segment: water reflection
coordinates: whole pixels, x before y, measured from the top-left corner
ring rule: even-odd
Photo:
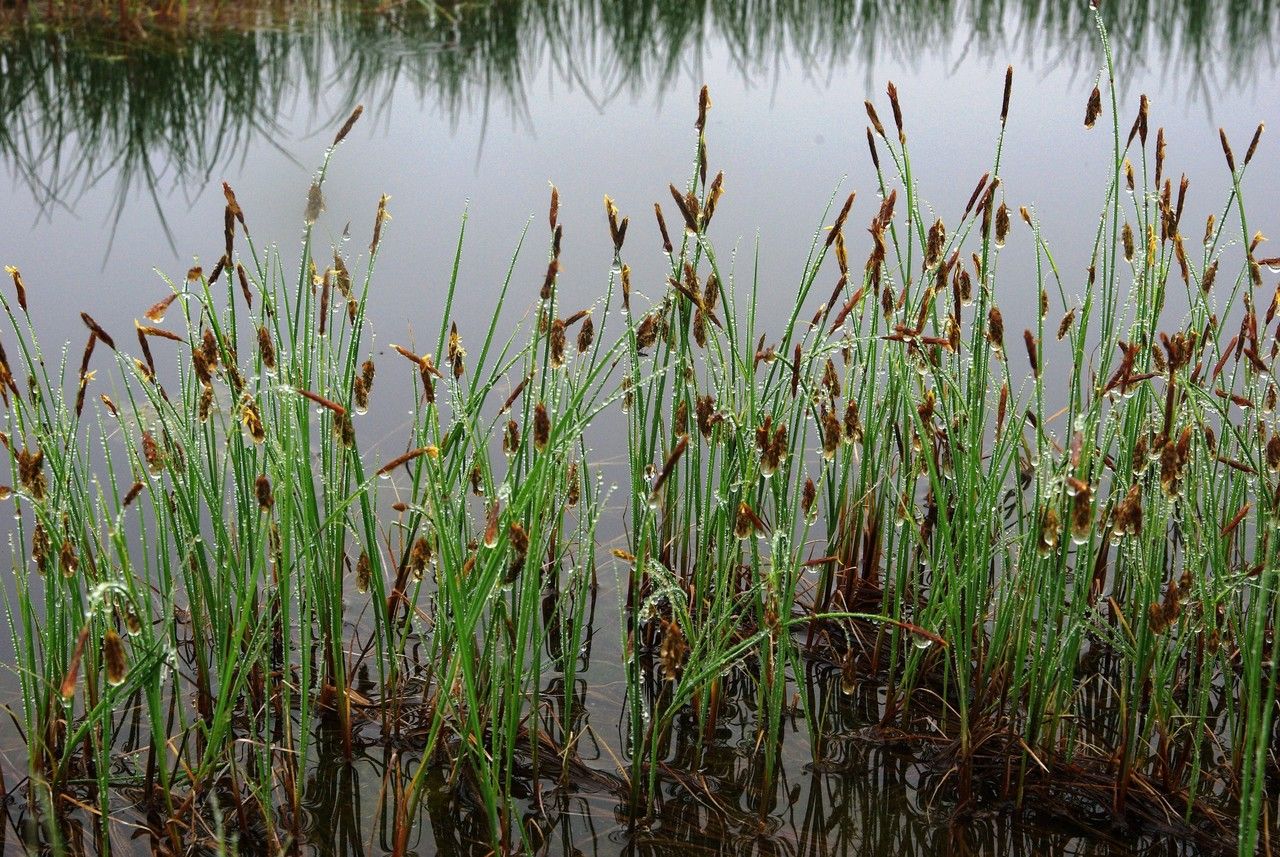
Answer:
[[[325,1],[303,18],[277,20],[253,32],[219,32],[192,38],[170,32],[122,43],[114,30],[31,30],[0,37],[0,155],[46,216],[59,207],[74,209],[81,194],[107,175],[115,182],[114,219],[119,220],[134,194],[143,196],[163,216],[171,195],[188,198],[259,138],[272,143],[285,137],[279,119],[300,108],[308,110],[313,127],[330,127],[360,99],[387,100],[402,87],[437,106],[454,121],[503,103],[515,118],[524,116],[533,71],[550,68],[598,108],[622,95],[661,90],[680,72],[699,66],[710,43],[722,44],[743,77],[766,79],[783,64],[819,80],[850,61],[864,68],[869,84],[879,62],[910,62],[945,45],[958,46],[957,64],[971,55],[1006,58],[1037,54],[1049,63],[1086,68],[1095,64],[1092,15],[1085,3],[995,0],[914,0],[888,4],[870,0],[759,0],[727,2],[561,0],[552,4],[531,2],[411,4],[376,13]],[[1101,6],[1123,67],[1156,52],[1168,73],[1179,77],[1190,99],[1207,99],[1247,68],[1277,63],[1276,46],[1268,36],[1280,21],[1280,5],[1270,2],[1224,3],[1109,0]]]

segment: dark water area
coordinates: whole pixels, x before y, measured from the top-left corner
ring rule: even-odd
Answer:
[[[644,2],[616,4],[568,0],[558,3],[447,4],[372,14],[327,4],[295,20],[264,19],[260,30],[184,36],[157,33],[141,44],[117,44],[109,33],[36,31],[0,35],[0,265],[20,266],[31,291],[31,315],[46,344],[82,341],[81,309],[112,330],[124,330],[194,264],[212,265],[222,251],[222,180],[234,187],[254,237],[293,255],[308,187],[335,128],[357,103],[366,111],[328,171],[320,242],[364,244],[380,193],[390,194],[393,217],[378,262],[369,312],[375,350],[434,339],[462,223],[466,224],[454,318],[462,332],[485,330],[524,230],[531,236],[514,263],[513,294],[501,311],[506,329],[528,319],[546,263],[542,242],[549,181],[559,188],[565,234],[561,301],[593,307],[603,295],[613,256],[600,199],[607,193],[632,220],[629,244],[660,247],[651,205],[689,176],[697,90],[707,83],[714,103],[707,134],[712,167],[727,175],[714,238],[744,282],[759,277],[765,319],[788,312],[805,257],[834,194],[859,191],[851,222],[865,224],[879,204],[865,138],[864,98],[881,104],[890,79],[901,93],[918,190],[950,224],[993,159],[1005,66],[1016,74],[1001,169],[1009,200],[1035,210],[1069,292],[1081,292],[1112,153],[1107,129],[1083,129],[1084,104],[1104,62],[1088,4],[1037,2]],[[994,801],[959,813],[946,763],[918,746],[902,747],[874,729],[883,701],[873,684],[842,694],[838,669],[817,663],[801,692],[829,719],[822,748],[811,747],[798,710],[785,728],[779,779],[762,792],[750,676],[736,675],[719,735],[699,749],[677,723],[654,819],[639,828],[629,823],[620,768],[622,701],[617,591],[605,581],[580,678],[583,768],[571,785],[535,783],[521,802],[544,836],[539,853],[566,855],[754,854],[759,855],[1190,855],[1205,850],[1148,826],[1111,818],[1106,807],[1029,799],[1027,812]],[[1190,177],[1189,222],[1220,212],[1231,186],[1217,129],[1244,147],[1258,122],[1280,122],[1280,4],[1133,1],[1103,5],[1123,89],[1122,126],[1146,93],[1169,142],[1169,172]],[[304,794],[307,854],[364,854],[390,851],[388,778],[418,761],[366,735],[352,764],[338,764],[337,736],[320,734]],[[431,793],[410,846],[415,854],[484,854],[489,849],[484,813],[469,810],[465,783],[439,782]],[[1246,181],[1252,228],[1280,236],[1280,152],[1266,136]],[[410,414],[371,412],[362,431],[370,454],[387,460],[403,450]],[[7,721],[0,728],[0,759],[10,785],[25,771],[24,742]],[[1002,279],[1035,283],[1034,252],[1011,241]],[[657,252],[636,266],[637,292],[657,298],[665,275]],[[20,854],[26,814],[11,806],[4,851]],[[604,424],[592,438],[597,462],[622,458]],[[1002,296],[1011,320],[1032,313],[1036,294]],[[126,739],[140,711],[123,710],[117,732]],[[601,533],[620,540],[622,499],[617,513]],[[120,854],[149,847],[119,832]]]

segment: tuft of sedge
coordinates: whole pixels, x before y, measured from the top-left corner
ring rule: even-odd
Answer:
[[[355,124],[362,114],[364,109],[362,104],[358,104],[349,116],[336,134],[332,144],[335,147],[345,139]]]
[[[333,265],[332,269],[334,280],[334,286],[342,297],[349,301],[353,301],[352,282],[350,272],[340,254],[335,250],[333,254]]]
[[[73,700],[79,679],[80,669],[84,650],[89,634],[89,625],[85,624],[80,631],[68,663],[68,668],[60,687],[60,693],[64,700]]]
[[[352,394],[354,406],[358,414],[367,412],[369,405],[369,397],[368,386],[362,376],[358,375],[353,379],[352,386]]]
[[[1219,130],[1220,140],[1226,162],[1232,174],[1235,174],[1237,170],[1234,154],[1224,129],[1220,127]]]
[[[71,578],[75,576],[79,566],[79,559],[75,547],[74,541],[68,536],[63,539],[60,549],[59,556],[59,567],[64,578]]]
[[[509,457],[513,456],[518,452],[520,444],[520,428],[518,422],[513,419],[509,419],[503,433],[502,446],[504,454]]]
[[[835,413],[823,405],[821,409],[820,424],[822,438],[822,455],[825,460],[833,460],[840,444],[842,436],[842,426]]]
[[[203,332],[200,347],[201,353],[210,369],[216,368],[219,362],[219,351],[215,335],[211,329],[207,328]]]
[[[242,398],[240,405],[242,423],[254,444],[262,444],[265,439],[265,430],[257,407],[250,395],[245,393]]]
[[[1161,184],[1161,180],[1163,176],[1163,166],[1167,151],[1165,136],[1163,127],[1158,127],[1157,132],[1155,154],[1155,163],[1154,184],[1158,189]],[[1167,196],[1169,191],[1166,184],[1165,192],[1167,205]]]
[[[1201,281],[1201,288],[1204,294],[1209,294],[1213,287],[1215,281],[1218,268],[1218,260],[1215,259],[1205,270],[1204,274]]]
[[[318,331],[320,336],[325,336],[330,313],[330,297],[333,278],[331,269],[326,268],[320,279],[321,289],[318,310]]]
[[[695,402],[695,416],[699,432],[705,440],[710,440],[715,423],[715,401],[711,394],[698,396]]]
[[[932,268],[937,266],[942,259],[943,252],[945,248],[947,237],[946,228],[944,223],[940,218],[928,229],[925,258],[925,268]]]
[[[75,405],[75,414],[78,419],[82,414],[88,384],[95,373],[89,372],[81,375],[79,380]]]
[[[1057,331],[1056,338],[1060,341],[1065,337],[1072,327],[1076,313],[1076,307],[1072,307],[1063,316],[1058,326]]]
[[[684,221],[685,227],[688,232],[698,234],[699,228],[695,213],[695,208],[690,206],[686,197],[678,190],[674,184],[669,184],[669,190],[678,209]]]
[[[508,530],[508,537],[511,553],[506,580],[508,584],[513,583],[525,566],[530,544],[530,539],[523,525],[517,521],[511,521]]]
[[[228,256],[224,254],[219,259],[212,270],[209,276],[209,285],[216,284],[224,271],[228,263]]]
[[[844,224],[850,212],[856,196],[856,192],[851,192],[845,202],[827,236],[825,246],[830,248],[838,236],[842,234]]]
[[[117,605],[122,621],[129,636],[134,637],[141,633],[142,627],[142,620],[134,606],[131,602],[126,602],[122,607]]]
[[[698,112],[695,127],[701,137],[705,131],[707,115],[711,106],[711,100],[709,94],[709,87],[705,84],[700,88],[698,107]]]
[[[268,372],[274,372],[276,368],[276,351],[270,335],[269,331],[265,325],[259,325],[257,333],[258,349],[260,358],[263,366]]]
[[[588,312],[583,319],[578,334],[576,344],[578,353],[585,353],[590,349],[594,339],[594,325],[591,314]]]
[[[32,536],[31,559],[41,577],[45,575],[50,552],[52,545],[51,538],[42,522],[37,521]]]
[[[1117,541],[1126,536],[1136,536],[1141,534],[1143,513],[1141,499],[1141,483],[1136,483],[1128,489],[1125,497],[1116,507],[1112,517],[1112,541]]]
[[[243,211],[237,200],[234,192],[227,182],[223,181],[222,186],[227,208],[240,224],[242,228],[246,228]]]
[[[489,549],[497,547],[500,513],[500,504],[495,501],[489,507],[487,512],[486,525],[483,542],[484,546]]]
[[[1038,347],[1035,337],[1031,330],[1027,329],[1024,332],[1024,340],[1033,377],[1036,381],[1040,379],[1040,371]]]
[[[1004,327],[1002,314],[998,307],[993,305],[989,310],[986,337],[998,358],[1002,358],[1004,353]]]
[[[1265,128],[1265,123],[1259,123],[1255,131],[1248,148],[1243,162],[1244,166],[1248,166],[1256,151]]]
[[[415,579],[421,580],[426,570],[431,564],[433,559],[433,550],[430,540],[425,536],[419,536],[415,541],[411,549],[409,559],[409,568]]]
[[[704,229],[709,225],[719,201],[724,192],[723,184],[724,178],[721,170],[712,181],[706,194],[700,217],[700,221]],[[626,219],[624,218],[622,226],[625,234]]]
[[[741,542],[750,539],[756,532],[755,523],[756,518],[754,513],[746,502],[740,502],[738,508],[735,518],[735,525],[734,529],[735,535]]]
[[[1150,104],[1148,96],[1145,93],[1140,95],[1139,106],[1138,113],[1126,144],[1126,149],[1132,141],[1135,135],[1138,137],[1141,147],[1145,148],[1148,131],[1148,123]]]
[[[256,479],[255,484],[255,492],[260,512],[268,512],[274,507],[274,500],[271,483],[268,477],[264,474],[259,474]]]
[[[821,381],[821,385],[827,392],[830,398],[834,400],[840,397],[842,393],[842,387],[838,373],[832,360],[829,357],[826,361]]]
[[[361,551],[355,567],[355,583],[357,592],[364,594],[369,591],[372,575],[372,566],[370,558],[366,551]]]
[[[158,301],[146,310],[144,316],[155,325],[163,322],[169,307],[177,299],[177,294],[174,293]]]
[[[1010,217],[1009,210],[1006,204],[1002,201],[995,213],[995,243],[997,247],[1004,247],[1010,230]]]
[[[900,144],[905,146],[906,140],[901,109],[896,86],[892,81],[888,81],[886,91],[889,99]]]
[[[620,253],[625,240],[629,219],[624,216],[620,221],[618,217],[619,212],[614,202],[609,196],[605,194],[604,203],[614,249],[615,256]]]
[[[630,314],[631,275],[631,270],[629,266],[624,264],[621,268],[620,274],[622,295],[623,308],[626,313]]]
[[[133,483],[128,491],[125,495],[122,502],[122,508],[126,508],[133,503],[135,499],[139,496],[144,486],[144,482],[138,481]]]
[[[998,436],[1001,432],[1005,421],[1009,396],[1009,386],[1007,381],[1002,383],[999,396],[997,412],[997,419],[994,433]]]
[[[454,380],[460,379],[465,371],[464,359],[467,352],[462,345],[456,322],[452,322],[448,342],[447,356],[452,368]]]
[[[154,476],[163,472],[165,464],[164,454],[150,432],[143,431],[141,444],[144,458],[149,472]]]
[[[115,352],[116,346],[111,336],[90,316],[86,312],[80,312],[80,318],[93,334]]]
[[[5,271],[12,279],[15,289],[19,306],[24,313],[28,313],[26,288],[20,270],[14,266],[6,266]]]
[[[1041,556],[1047,556],[1053,553],[1059,545],[1061,532],[1061,525],[1057,511],[1051,506],[1046,506],[1040,517],[1040,525],[1038,537],[1037,550]]]
[[[670,682],[675,682],[689,652],[689,648],[678,622],[674,619],[670,622],[663,620],[663,633],[659,647],[659,661],[664,680]]]
[[[1071,532],[1073,541],[1077,544],[1083,544],[1088,541],[1092,532],[1093,511],[1092,502],[1092,493],[1089,485],[1084,485],[1078,488],[1073,500],[1071,514]]]
[[[1087,130],[1093,128],[1102,111],[1101,94],[1099,87],[1095,85],[1089,97],[1087,102],[1084,120],[1084,126]]]
[[[564,319],[556,318],[551,323],[549,334],[549,360],[551,368],[561,368],[565,362],[566,343],[567,343]]]
[[[1010,103],[1013,78],[1013,68],[1011,64],[1007,68],[1004,83],[1000,119],[1002,127],[1006,124]]]
[[[319,181],[313,181],[309,188],[303,218],[305,225],[310,226],[316,222],[325,209],[325,204]]]
[[[345,410],[334,412],[332,429],[334,437],[338,438],[343,447],[349,449],[355,445],[355,431],[353,422],[349,413]]]
[[[103,646],[103,655],[107,685],[114,687],[122,685],[127,677],[128,669],[128,661],[123,641],[119,634],[113,629],[107,629],[104,635]]]
[[[535,449],[540,452],[545,450],[549,443],[551,428],[550,420],[546,406],[543,402],[538,402],[535,408],[534,415],[533,440]]]
[[[881,167],[878,153],[871,127],[866,127],[866,136],[869,152],[875,171],[879,174]]]
[[[559,198],[558,188],[553,184],[549,182],[550,190],[549,217],[549,225],[553,234],[558,224]]]
[[[874,106],[870,100],[865,100],[864,104],[868,118],[877,135],[883,139],[887,139],[885,130],[883,124],[879,118]]]
[[[571,508],[577,506],[580,501],[581,493],[581,486],[578,471],[578,462],[572,461],[569,465],[566,475],[567,487],[565,504]]]
[[[204,355],[204,351],[198,347],[193,347],[192,356],[193,369],[197,379],[201,385],[207,388],[212,386],[212,367]]]
[[[1272,433],[1265,447],[1265,458],[1267,466],[1270,472],[1275,473],[1280,472],[1280,433]]]
[[[659,203],[654,202],[653,207],[663,244],[663,249],[666,254],[671,255],[674,249],[662,211]]]
[[[861,444],[863,440],[863,428],[860,421],[859,408],[856,400],[850,398],[846,406],[843,422],[843,437],[846,444]]]
[[[816,513],[816,497],[817,495],[816,486],[812,478],[808,476],[802,489],[801,502],[801,510],[806,519],[811,520]]]
[[[391,215],[387,212],[387,206],[390,196],[386,194],[382,194],[380,198],[375,217],[375,223],[371,240],[369,247],[371,255],[376,254],[381,242],[381,235],[383,224],[391,219]]]
[[[964,210],[962,218],[967,218],[969,214],[973,209],[979,198],[985,189],[990,177],[989,171],[982,176],[972,192]]]

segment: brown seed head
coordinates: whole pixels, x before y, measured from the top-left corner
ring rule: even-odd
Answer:
[[[551,423],[545,403],[540,402],[535,406],[533,436],[535,449],[540,452],[545,450],[548,445],[551,431]]]
[[[123,640],[115,630],[107,629],[104,636],[103,645],[103,657],[107,684],[114,687],[123,684],[127,676],[128,668],[128,662]]]
[[[1101,113],[1102,108],[1100,88],[1096,85],[1090,94],[1087,103],[1084,120],[1084,127],[1087,129],[1092,129]]]
[[[271,483],[266,474],[260,474],[255,481],[255,490],[260,512],[269,512],[272,508],[274,504],[274,500]]]

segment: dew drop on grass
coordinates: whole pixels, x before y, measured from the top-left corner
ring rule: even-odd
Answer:
[[[932,640],[927,637],[917,635],[913,635],[913,646],[919,650],[927,650],[932,644]]]

